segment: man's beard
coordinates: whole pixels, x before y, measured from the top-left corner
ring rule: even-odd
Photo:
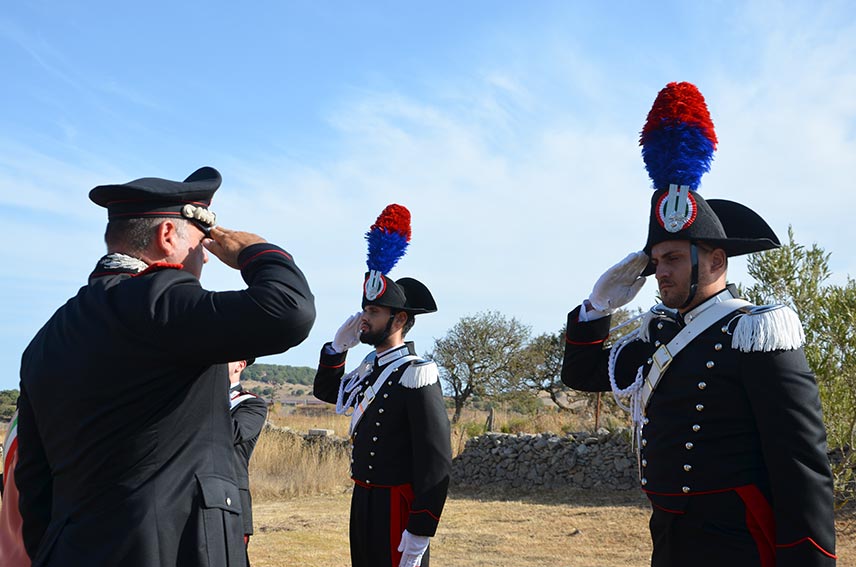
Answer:
[[[375,332],[364,331],[360,336],[360,342],[366,344],[376,347],[386,341],[390,334],[389,328],[385,328]]]

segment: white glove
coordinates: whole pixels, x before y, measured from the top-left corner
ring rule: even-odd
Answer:
[[[341,326],[336,333],[332,343],[332,348],[336,353],[341,353],[351,348],[360,342],[360,319],[362,312],[360,311],[349,317]]]
[[[625,305],[633,300],[644,284],[647,279],[640,275],[650,260],[644,252],[639,251],[630,254],[620,262],[609,269],[601,276],[595,284],[588,300],[597,311],[609,312]]]
[[[401,542],[398,547],[398,551],[403,553],[398,567],[416,567],[420,566],[422,557],[429,545],[430,536],[421,536],[412,534],[405,529],[402,534]]]

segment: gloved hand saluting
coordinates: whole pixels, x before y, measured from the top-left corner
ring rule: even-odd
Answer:
[[[595,284],[588,300],[597,311],[610,312],[627,304],[636,296],[647,279],[640,275],[650,260],[644,252],[639,251],[630,254],[620,262],[609,269],[601,276]]]
[[[420,566],[422,557],[428,547],[430,538],[427,536],[421,536],[412,534],[405,529],[402,534],[401,542],[398,547],[398,551],[403,553],[398,567],[416,567]]]
[[[342,353],[356,345],[360,342],[360,319],[362,312],[360,311],[349,317],[341,326],[336,333],[332,343],[332,348],[338,353]]]

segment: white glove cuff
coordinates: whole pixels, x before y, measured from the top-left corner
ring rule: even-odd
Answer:
[[[611,314],[613,310],[598,310],[587,298],[582,304],[580,308],[578,320],[580,322],[588,322],[603,318]],[[589,305],[593,308],[591,310],[587,309]]]

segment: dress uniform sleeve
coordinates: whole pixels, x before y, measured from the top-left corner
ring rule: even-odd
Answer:
[[[320,359],[313,386],[313,393],[316,398],[326,402],[335,404],[337,400],[340,382],[344,373],[347,351],[340,353],[335,353],[331,347],[331,343],[326,343],[321,351]]]
[[[606,391],[610,389],[607,367],[609,352],[603,348],[604,343],[608,336],[611,318],[607,316],[590,322],[579,322],[579,313],[582,306],[578,307],[568,314],[565,347],[561,376],[562,382],[573,389],[585,391]]]
[[[144,276],[153,278],[149,316],[153,319],[158,339],[187,362],[225,362],[283,352],[301,342],[308,336],[315,319],[314,298],[302,273],[287,252],[271,243],[250,245],[239,254],[238,261],[248,289],[237,291],[213,292],[202,289],[197,278],[181,270],[163,270]]]
[[[257,397],[250,397],[239,404],[232,410],[231,414],[234,432],[234,444],[237,445],[257,438],[260,434],[264,426],[267,415],[267,403],[263,400]]]
[[[761,437],[762,448],[772,492],[772,506],[776,529],[776,565],[780,567],[810,567],[831,566],[835,564],[834,553],[835,538],[833,504],[833,484],[826,450],[827,446],[817,385],[801,348],[796,350],[746,353],[741,356],[743,379]]]
[[[451,476],[451,452],[450,427],[440,384],[436,382],[429,385],[413,389],[405,389],[407,413],[411,434],[411,445],[413,469],[412,475],[414,496],[406,529],[415,535],[434,536],[445,503]]]
[[[19,508],[22,520],[22,533],[26,550],[31,558],[35,557],[40,544],[51,521],[52,497],[52,476],[30,402],[25,389],[22,384],[18,405],[19,409],[18,424],[18,459],[14,475],[19,494]]]

